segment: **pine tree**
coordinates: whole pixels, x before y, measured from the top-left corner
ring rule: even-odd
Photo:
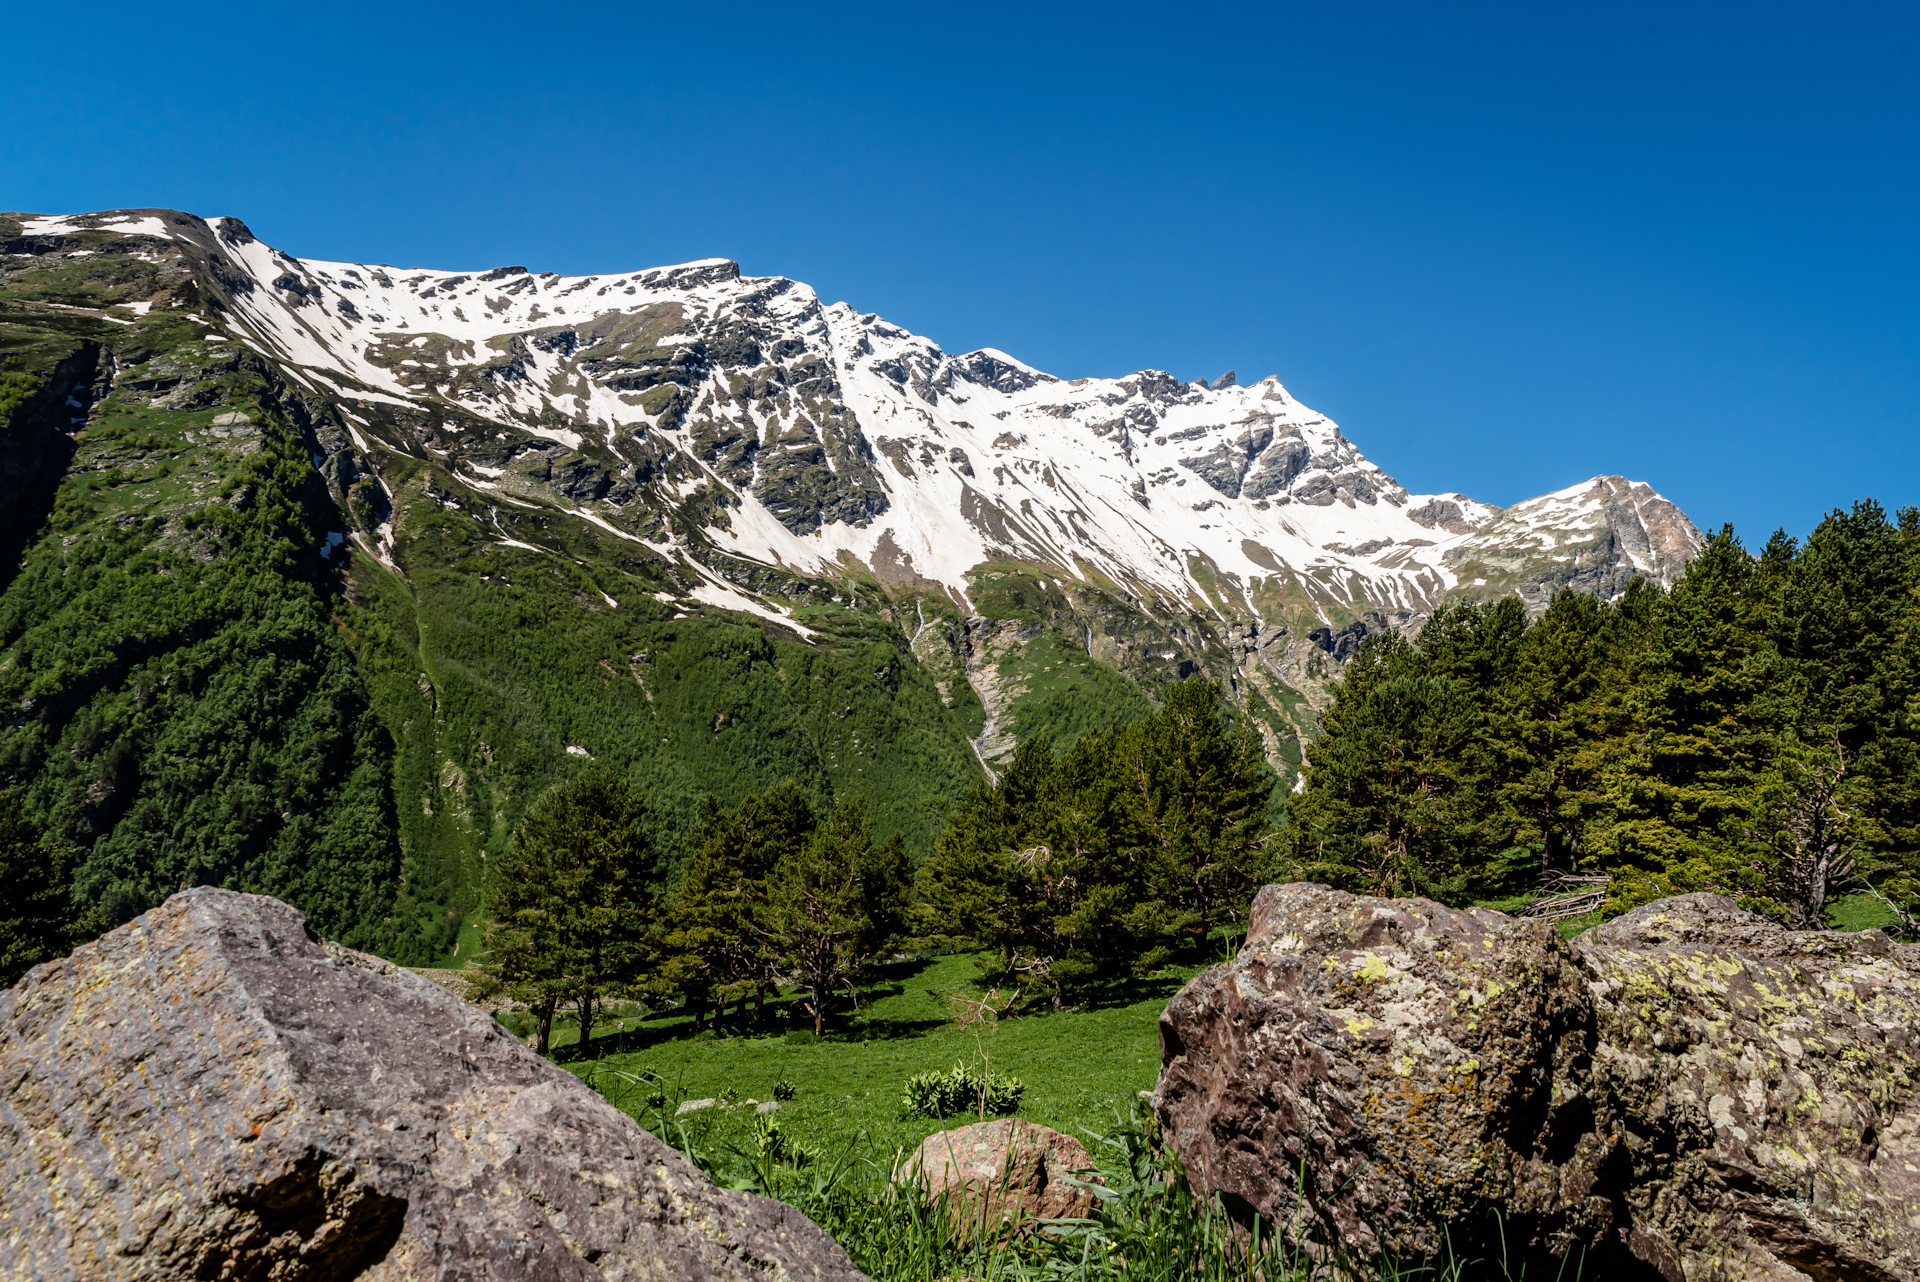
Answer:
[[[783,854],[767,881],[766,902],[759,927],[771,956],[806,989],[816,1036],[823,1032],[830,1005],[838,994],[853,994],[869,975],[873,963],[896,945],[902,933],[912,873],[899,835],[879,846],[873,844],[863,802],[855,801],[838,807],[810,834],[804,844]]]
[[[528,1004],[538,1022],[537,1053],[549,1053],[553,1018],[562,1002],[573,1002],[579,1014],[581,1054],[588,1050],[598,1005],[608,996],[630,989],[640,981],[650,932],[658,913],[660,861],[648,834],[641,828],[641,806],[626,780],[595,769],[552,789],[527,810],[507,851],[496,862],[488,892],[493,921],[485,940],[489,984]]]
[[[1304,789],[1289,800],[1289,851],[1304,875],[1359,892],[1378,895],[1417,894],[1455,902],[1484,887],[1488,851],[1502,848],[1497,826],[1492,821],[1485,702],[1457,678],[1431,675],[1429,658],[1401,637],[1390,634],[1365,642],[1350,664],[1323,721],[1326,733],[1312,745]]]
[[[1264,746],[1249,716],[1228,729],[1219,685],[1196,678],[1172,687],[1162,708],[1114,737],[1114,767],[1126,808],[1130,841],[1140,847],[1156,900],[1190,916],[1199,931],[1240,919],[1271,868],[1269,805],[1277,782],[1265,759]]]
[[[1588,595],[1562,589],[1524,635],[1514,654],[1510,675],[1497,697],[1490,741],[1498,757],[1499,796],[1513,843],[1537,853],[1540,873],[1574,872],[1588,851],[1588,836],[1603,824],[1609,812],[1603,779],[1633,724],[1628,707],[1627,657],[1641,639],[1633,620],[1645,611],[1611,608]]]
[[[926,937],[991,952],[990,978],[1044,992],[1057,1004],[1096,985],[1155,969],[1181,945],[1198,942],[1210,925],[1234,919],[1268,871],[1273,778],[1250,723],[1229,729],[1217,686],[1196,680],[1172,687],[1164,706],[1130,728],[1085,735],[1057,759],[1043,740],[1025,742],[997,784],[979,789],[956,811],[920,875],[916,919]]]
[[[75,911],[68,884],[67,860],[63,851],[43,839],[16,794],[11,789],[0,791],[0,988],[10,987],[33,966],[63,956],[94,931],[90,915]]]
[[[1710,538],[1701,556],[1655,612],[1648,645],[1637,654],[1630,671],[1636,732],[1606,776],[1607,804],[1614,818],[1594,853],[1613,879],[1607,907],[1616,913],[1662,895],[1707,889],[1737,896],[1763,908],[1764,856],[1751,839],[1757,780],[1771,755],[1771,728],[1755,720],[1756,703],[1780,673],[1767,633],[1771,581],[1726,526]]]
[[[1802,852],[1782,867],[1805,869],[1819,863],[1804,851],[1805,833],[1827,834],[1830,825],[1813,815],[1845,816],[1845,848],[1857,850],[1857,870],[1848,880],[1861,880],[1905,905],[1920,895],[1920,514],[1908,508],[1895,525],[1873,501],[1829,513],[1783,570],[1777,631],[1779,651],[1792,680],[1778,767],[1769,772],[1768,793],[1774,804],[1762,827],[1776,848]],[[1822,895],[1811,885],[1795,880],[1797,917]]]
[[[665,959],[661,972],[662,984],[685,994],[694,1011],[697,1028],[711,1006],[717,1026],[728,1003],[760,997],[772,981],[773,961],[767,949],[763,919],[768,899],[768,878],[783,858],[801,850],[816,828],[816,817],[803,791],[791,780],[747,799],[730,813],[709,797],[702,837],[670,910],[662,943]]]

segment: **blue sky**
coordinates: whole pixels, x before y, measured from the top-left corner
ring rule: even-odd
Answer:
[[[993,345],[1068,378],[1158,366],[1185,378],[1274,373],[1407,486],[1511,503],[1605,471],[1650,481],[1706,527],[1731,520],[1753,544],[1778,525],[1803,535],[1827,508],[1870,495],[1893,507],[1920,502],[1920,10],[1911,5],[1660,5],[880,6],[627,5],[610,14],[580,6],[347,4],[165,9],[89,5],[84,30],[10,62],[0,95],[0,207],[43,212],[149,205],[240,216],[263,238],[296,255],[457,268],[513,263],[574,274],[725,255],[753,274],[788,274],[958,350]]]

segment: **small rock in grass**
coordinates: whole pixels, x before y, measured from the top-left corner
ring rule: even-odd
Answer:
[[[782,1106],[779,1101],[768,1101],[757,1104],[756,1113],[769,1113],[779,1111]]]
[[[719,1101],[713,1098],[683,1101],[676,1110],[676,1116],[683,1115],[715,1107]]]
[[[1077,1139],[1016,1117],[977,1123],[934,1134],[923,1142],[902,1168],[901,1180],[920,1180],[932,1195],[947,1194],[954,1214],[968,1224],[1027,1218],[1082,1218],[1092,1212],[1094,1194],[1070,1181],[1075,1172],[1086,1172],[1093,1164],[1090,1154]]]

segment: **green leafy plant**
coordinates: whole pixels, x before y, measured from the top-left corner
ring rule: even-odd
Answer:
[[[1018,1080],[960,1062],[947,1071],[936,1071],[914,1075],[906,1081],[901,1106],[909,1113],[932,1118],[942,1118],[977,1112],[981,1114],[1005,1115],[1013,1113],[1018,1107],[1024,1088]]]

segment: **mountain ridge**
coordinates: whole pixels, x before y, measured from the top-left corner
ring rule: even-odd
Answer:
[[[1036,734],[1061,742],[1141,716],[1171,683],[1197,674],[1222,682],[1289,783],[1342,665],[1368,634],[1415,629],[1440,604],[1516,593],[1536,609],[1560,586],[1612,596],[1636,576],[1670,583],[1699,545],[1699,531],[1650,487],[1606,476],[1502,510],[1458,494],[1412,495],[1276,380],[1183,382],[1159,371],[1063,381],[990,347],[960,355],[782,277],[745,277],[726,259],[574,279],[513,266],[468,273],[301,260],[264,245],[241,223],[160,209],[63,216],[0,214],[0,364],[25,398],[6,410],[6,535],[23,549],[0,608],[0,694],[30,701],[0,733],[0,763],[47,826],[89,854],[86,892],[138,909],[187,877],[312,899],[259,860],[297,838],[298,807],[264,805],[276,763],[233,768],[234,839],[216,855],[196,850],[172,769],[182,752],[151,703],[157,653],[192,641],[130,627],[110,594],[81,611],[56,588],[91,565],[158,566],[155,588],[219,577],[241,531],[279,559],[248,565],[307,603],[309,662],[348,678],[381,730],[356,731],[361,903],[377,902],[382,823],[398,834],[396,918],[432,919],[396,951],[444,946],[527,798],[589,760],[648,776],[670,846],[694,831],[706,792],[726,802],[792,777],[818,800],[865,797],[881,837],[897,831],[924,854],[944,808]],[[100,652],[79,668],[59,657],[73,638]],[[199,717],[193,686],[167,716]]]
[[[992,347],[957,355],[845,303],[822,304],[811,287],[784,277],[747,277],[727,258],[578,278],[511,267],[463,272],[297,259],[263,244],[235,218],[196,222],[236,266],[231,325],[302,383],[357,404],[442,407],[576,451],[600,447],[628,470],[575,468],[553,490],[590,508],[625,508],[664,452],[690,463],[655,494],[670,506],[710,482],[731,501],[705,532],[723,553],[820,576],[849,553],[882,582],[934,581],[968,607],[966,572],[988,560],[1029,560],[1081,577],[1081,564],[1134,591],[1214,605],[1222,588],[1255,610],[1260,596],[1302,595],[1322,616],[1358,605],[1422,614],[1465,583],[1456,567],[1485,559],[1481,529],[1503,518],[1511,528],[1499,551],[1525,546],[1550,561],[1565,532],[1606,527],[1630,546],[1663,548],[1661,558],[1608,557],[1608,567],[1667,580],[1700,544],[1698,532],[1652,488],[1603,477],[1504,510],[1457,494],[1412,495],[1357,450],[1332,421],[1295,401],[1277,379],[1183,383],[1156,369],[1116,378],[1058,379]],[[465,440],[428,441],[470,486],[495,490],[519,453]],[[127,235],[182,235],[181,225],[144,211],[91,229]],[[1536,609],[1551,572],[1495,557]],[[23,233],[42,236],[112,216],[23,219]],[[1599,489],[1631,503],[1569,499]],[[1601,573],[1616,593],[1624,576]]]

